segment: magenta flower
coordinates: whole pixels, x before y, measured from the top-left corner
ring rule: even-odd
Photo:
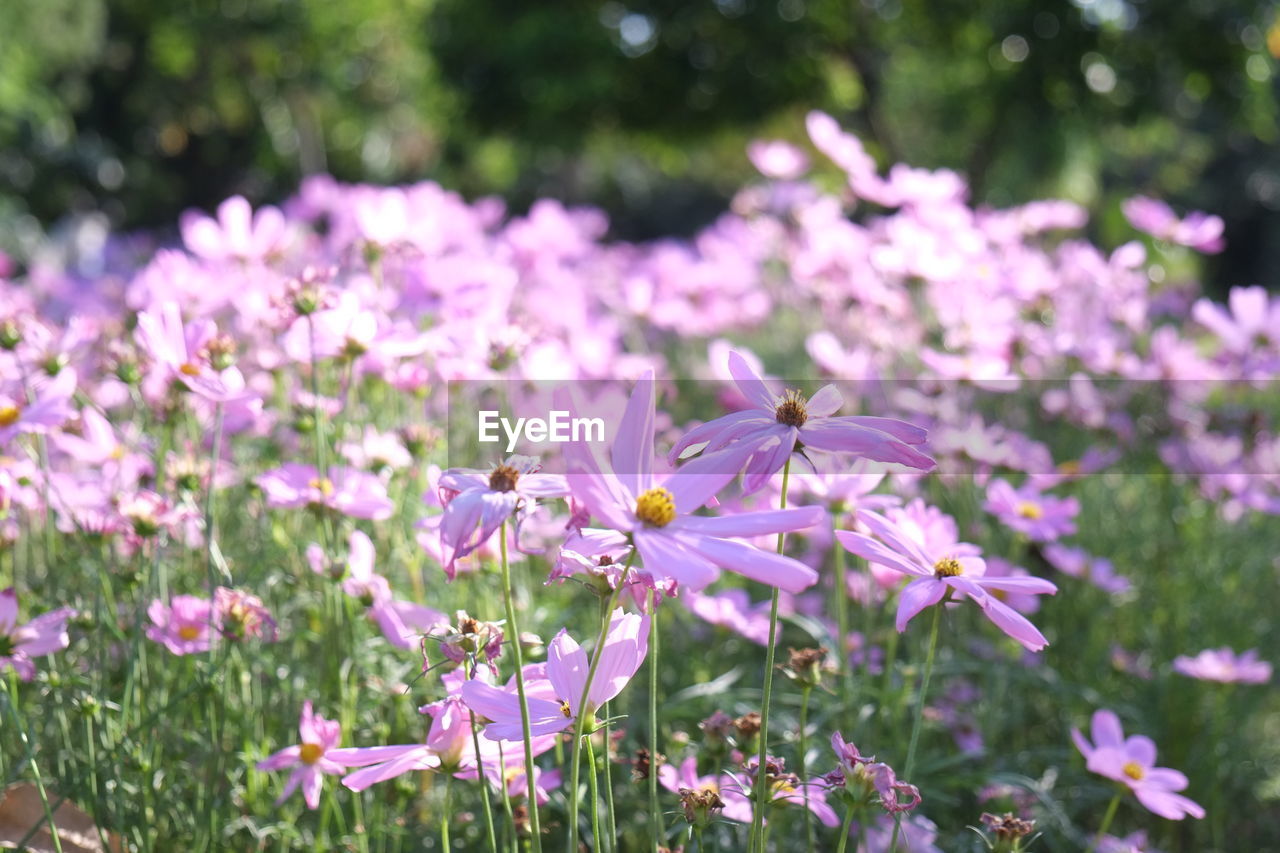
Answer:
[[[1008,635],[1033,652],[1047,646],[1045,638],[1028,620],[988,591],[995,590],[1026,594],[1055,594],[1058,588],[1049,581],[1030,577],[985,577],[986,566],[976,545],[938,539],[927,546],[918,529],[898,524],[873,511],[859,510],[856,518],[869,528],[876,538],[852,531],[836,531],[835,535],[842,545],[854,554],[915,578],[902,590],[896,620],[897,631],[901,632],[915,615],[956,592],[966,595],[982,608],[987,617]]]
[[[17,435],[24,433],[47,433],[70,419],[75,412],[71,404],[76,390],[76,372],[71,369],[63,369],[58,375],[37,391],[34,401],[28,404],[24,402],[25,393],[20,389],[9,395],[0,390],[0,448],[6,444]]]
[[[692,516],[737,474],[743,456],[733,449],[707,454],[683,466],[658,485],[653,474],[654,391],[651,371],[637,383],[624,413],[611,452],[612,470],[606,472],[593,451],[581,443],[567,446],[568,484],[574,496],[611,529],[629,534],[645,565],[656,577],[661,573],[698,592],[719,577],[719,567],[789,592],[799,592],[817,582],[817,571],[795,559],[756,548],[737,539],[813,527],[826,516],[820,506],[713,517]]]
[[[196,320],[184,325],[178,305],[168,300],[151,310],[138,313],[136,337],[141,348],[152,360],[160,378],[167,382],[176,382],[197,394],[215,402],[226,401],[232,396],[232,389],[222,375],[224,371],[216,368],[211,361],[211,345],[216,349],[217,329],[214,323],[208,320]],[[227,372],[233,372],[235,368],[227,368]]]
[[[241,640],[252,638],[273,642],[278,638],[277,624],[269,611],[258,597],[241,590],[219,587],[215,590],[214,601],[214,608],[217,615],[222,635],[230,640]]]
[[[891,815],[911,811],[921,803],[921,794],[916,786],[898,780],[894,771],[888,764],[861,755],[856,745],[845,741],[839,731],[832,734],[831,745],[837,759],[837,768],[822,778],[827,785],[834,789],[843,790],[849,798],[852,806],[859,806],[873,799]]]
[[[1016,489],[1004,479],[995,479],[988,484],[984,509],[998,518],[1002,524],[1036,542],[1048,542],[1076,532],[1074,519],[1081,509],[1078,501],[1075,497],[1063,498],[1042,494],[1033,481],[1028,481]]]
[[[35,676],[35,667],[32,658],[47,655],[67,647],[70,641],[66,628],[67,621],[78,614],[74,609],[65,607],[50,611],[34,618],[25,625],[18,626],[18,605],[16,593],[12,586],[0,592],[0,673],[7,667],[12,667],[22,681],[29,681]]]
[[[1193,801],[1176,793],[1188,787],[1188,779],[1180,771],[1155,766],[1156,748],[1151,739],[1141,735],[1124,737],[1119,719],[1113,712],[1103,709],[1093,713],[1091,731],[1093,743],[1088,743],[1078,729],[1072,729],[1072,739],[1085,758],[1089,770],[1126,786],[1132,790],[1141,804],[1156,815],[1172,820],[1180,820],[1189,815],[1198,819],[1205,817],[1204,809]]]
[[[1225,308],[1208,299],[1200,299],[1192,306],[1192,318],[1217,336],[1226,350],[1239,356],[1246,356],[1256,351],[1280,347],[1280,299],[1272,299],[1267,290],[1260,286],[1247,287],[1235,287],[1230,290]]]
[[[732,445],[750,457],[746,463],[745,492],[758,491],[774,473],[782,469],[792,453],[809,449],[851,453],[878,462],[897,463],[924,470],[933,469],[933,460],[912,447],[925,443],[927,431],[895,419],[855,416],[835,417],[844,402],[835,386],[827,385],[807,400],[791,389],[781,396],[773,393],[740,353],[729,352],[729,369],[737,386],[753,408],[723,416],[692,429],[674,445],[667,459],[673,465],[686,449],[705,443],[705,452],[713,452]]]
[[[456,561],[474,551],[486,542],[504,521],[541,498],[553,498],[567,496],[568,488],[563,476],[538,473],[539,465],[535,457],[513,456],[489,472],[460,468],[446,470],[441,474],[438,487],[444,512],[439,528],[443,553],[448,555],[444,567],[450,578],[454,578]]]
[[[1230,647],[1204,650],[1194,657],[1182,656],[1176,657],[1172,665],[1176,672],[1192,678],[1229,683],[1263,684],[1270,681],[1273,672],[1271,663],[1259,660],[1257,650],[1251,649],[1237,656]]]
[[[599,707],[618,695],[639,668],[647,653],[648,615],[626,614],[619,608],[613,612],[606,641],[584,709],[580,704],[590,665],[586,652],[562,629],[550,643],[546,667],[546,679],[550,684],[552,698],[541,698],[539,685],[528,686],[526,692],[531,735],[547,735],[570,728],[581,712],[593,717]],[[522,731],[519,698],[515,690],[498,688],[473,679],[463,684],[461,690],[463,701],[479,715],[491,721],[485,729],[485,735],[494,740],[522,741]]]
[[[420,637],[439,627],[446,627],[449,621],[444,614],[431,608],[394,598],[387,579],[374,571],[375,551],[373,543],[365,533],[356,529],[349,537],[347,574],[342,583],[344,593],[360,601],[367,609],[368,616],[376,623],[386,639],[399,648],[406,649],[414,648]]]
[[[1118,594],[1126,591],[1132,586],[1128,579],[1116,573],[1114,566],[1110,560],[1093,557],[1082,549],[1055,543],[1047,545],[1043,548],[1043,556],[1055,568],[1065,574],[1087,580],[1102,590],[1112,594]]]
[[[148,616],[152,624],[145,630],[148,638],[163,645],[173,654],[182,655],[202,653],[210,650],[212,640],[211,629],[214,619],[213,605],[209,600],[189,595],[179,595],[171,598],[168,604],[158,599],[152,601],[148,609]]]
[[[184,243],[193,254],[210,261],[239,260],[260,260],[281,249],[287,236],[287,222],[279,209],[271,206],[261,207],[255,215],[249,202],[241,196],[232,196],[217,206],[217,221],[197,211],[189,211],[181,216],[180,227]]]
[[[1161,240],[1189,247],[1204,253],[1220,253],[1225,245],[1223,239],[1224,223],[1220,217],[1197,211],[1191,212],[1181,221],[1169,206],[1161,201],[1138,195],[1123,202],[1122,211],[1132,226]]]
[[[656,576],[647,569],[632,567],[626,568],[627,557],[633,550],[625,535],[616,531],[583,527],[574,531],[561,547],[554,567],[548,575],[547,583],[557,580],[562,582],[577,575],[585,576],[585,583],[596,585],[600,592],[610,592],[625,582],[619,601],[623,603],[630,601],[642,612],[647,612],[651,591],[660,600],[676,596],[677,583],[667,576]]]
[[[276,801],[277,807],[289,798],[301,784],[307,808],[317,809],[324,775],[341,775],[349,765],[342,763],[358,752],[353,749],[336,749],[341,740],[341,724],[313,714],[312,704],[309,700],[304,703],[299,724],[301,743],[281,750],[256,765],[258,770],[271,771],[290,767],[294,768],[282,792]]]
[[[384,520],[391,517],[395,506],[387,496],[385,485],[376,476],[344,466],[330,466],[326,476],[321,477],[313,466],[295,463],[287,463],[281,467],[265,473],[256,478],[257,485],[263,490],[269,506],[280,508],[326,508],[350,517],[375,520]]]

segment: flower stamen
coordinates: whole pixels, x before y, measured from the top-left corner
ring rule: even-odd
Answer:
[[[520,475],[514,467],[504,464],[498,466],[491,472],[489,480],[489,488],[494,491],[509,492],[514,491]]]
[[[656,487],[646,491],[637,497],[635,514],[638,519],[653,527],[664,527],[673,521],[676,516],[676,511],[674,497],[670,491],[661,487]]]
[[[964,574],[964,569],[962,564],[954,557],[947,557],[937,561],[934,566],[934,570],[936,578],[942,578],[959,576]]]
[[[794,427],[801,427],[807,420],[807,410],[804,396],[800,391],[793,389],[788,389],[775,409],[775,416],[778,423]]]
[[[1141,780],[1145,775],[1144,769],[1137,762],[1129,761],[1124,764],[1122,771],[1127,777],[1135,781]]]
[[[299,758],[304,764],[313,765],[320,760],[324,753],[324,748],[318,743],[303,743],[300,748]]]

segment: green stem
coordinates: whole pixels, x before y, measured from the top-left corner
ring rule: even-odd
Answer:
[[[486,831],[491,853],[498,853],[495,828],[489,794],[489,787],[481,758],[481,753],[478,729],[476,723],[474,712],[469,712],[472,741],[477,763],[478,779],[485,820]],[[505,772],[505,765],[501,769]],[[528,767],[525,773],[529,773]],[[528,774],[527,779],[532,778]]]
[[[833,544],[834,550],[834,563],[835,585],[834,595],[838,636],[835,646],[839,653],[840,684],[839,703],[841,712],[847,711],[852,685],[852,670],[849,664],[849,652],[846,646],[850,633],[848,610],[848,588],[847,583],[845,549],[838,541]],[[864,635],[863,648],[865,655],[868,640]]]
[[[836,851],[836,853],[845,853],[849,837],[851,833],[851,827],[854,816],[854,809],[851,805],[847,810],[840,832],[840,837]]]
[[[798,775],[802,781],[806,780],[806,765],[808,710],[812,687],[805,685],[802,690],[802,699],[800,712],[799,727],[798,760],[797,765]],[[806,850],[813,853],[815,846],[813,819],[813,814],[810,808],[809,786],[806,781],[803,788],[804,819],[806,842]]]
[[[1118,791],[1111,800],[1109,804],[1100,827],[1093,841],[1088,849],[1087,853],[1093,853],[1107,833],[1116,813],[1124,791]]]
[[[636,552],[633,546],[617,583],[603,612],[600,632],[594,649],[578,706],[578,713],[575,721],[570,763],[571,769],[569,795],[569,826],[567,834],[567,853],[577,853],[579,798],[579,776],[582,740],[584,735],[590,691],[608,635],[612,615],[621,591],[626,584]]]
[[[442,848],[447,853],[450,849],[450,800],[452,776],[446,773],[445,778],[444,802],[441,814],[440,829]]]
[[[763,853],[765,840],[763,829],[768,803],[766,796],[767,777],[766,766],[769,721],[778,624],[779,592],[778,587],[773,587],[771,596],[769,637],[766,652],[761,713],[761,727],[759,733],[759,751],[754,795],[755,803],[750,839],[750,847]],[[783,468],[780,509],[786,509],[790,464],[789,456]],[[779,532],[777,539],[777,553],[782,554],[785,544],[785,533]]]
[[[649,603],[650,626],[649,635],[649,717],[648,724],[649,760],[648,791],[652,839],[651,846],[653,853],[657,853],[661,841],[665,836],[665,826],[659,806],[657,786],[658,776],[658,740],[657,707],[659,655],[659,643],[657,597],[655,591],[649,590]]]
[[[509,646],[513,652],[515,666],[517,691],[520,706],[526,777],[528,781],[529,792],[528,803],[533,848],[537,853],[541,853],[541,830],[533,780],[535,771],[532,746],[531,726],[526,695],[521,644],[514,604],[514,591],[509,566],[507,539],[507,522],[503,521],[499,529],[500,547],[500,566],[506,615],[506,626],[509,633]]]
[[[592,736],[587,736],[586,741],[587,756],[589,767],[588,780],[591,798],[591,811],[590,816],[594,848],[597,852],[607,850],[607,842],[602,837],[599,830],[599,798],[597,765]]]
[[[17,691],[12,670],[6,683],[5,704],[25,752],[27,761],[31,769],[56,853],[62,853],[59,834],[55,823],[54,816],[31,743],[17,705]]]
[[[911,781],[918,742],[923,720],[925,702],[934,664],[941,613],[950,596],[949,591],[942,601],[934,605],[926,661],[920,690],[917,697],[914,720],[904,772],[900,778]],[[894,829],[888,851],[895,850],[901,826],[901,814],[895,820]]]

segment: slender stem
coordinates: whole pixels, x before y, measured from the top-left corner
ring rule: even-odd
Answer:
[[[579,777],[582,740],[584,736],[591,685],[599,665],[607,639],[612,615],[621,591],[626,584],[636,552],[633,547],[618,581],[603,612],[600,632],[594,649],[578,706],[578,711],[574,724],[574,736],[571,750],[569,800],[567,843],[567,853],[577,853],[579,798]]]
[[[55,850],[62,853],[60,838],[55,822],[53,810],[50,804],[38,765],[35,759],[34,749],[29,740],[25,725],[19,712],[17,702],[17,692],[12,671],[6,683],[5,704],[23,747],[36,785]]]
[[[611,769],[610,748],[612,743],[609,725],[607,721],[611,716],[609,703],[605,703],[604,708],[605,723],[603,730],[604,753],[603,758],[603,785],[605,793],[607,824],[606,828],[607,836],[614,843],[618,837],[616,822],[616,813],[611,776]]]
[[[779,592],[778,587],[773,587],[771,596],[768,646],[766,652],[761,713],[761,727],[759,733],[759,749],[754,797],[755,803],[751,833],[751,848],[763,851],[765,842],[763,830],[768,803],[766,796],[767,777],[766,766],[769,719],[778,624]],[[789,456],[783,468],[780,509],[786,509],[790,466]],[[777,553],[782,554],[785,544],[785,533],[779,532],[777,539]]]
[[[1110,802],[1096,836],[1088,849],[1087,853],[1093,853],[1104,838],[1113,820],[1116,813],[1124,791],[1117,791]]]
[[[591,811],[590,815],[594,849],[599,852],[607,849],[607,842],[601,835],[599,829],[599,798],[597,764],[592,736],[587,736],[586,741],[587,756],[589,767],[588,781],[591,795]]]
[[[810,806],[809,786],[806,777],[806,766],[808,710],[812,687],[807,685],[802,688],[802,699],[800,712],[799,727],[798,759],[797,766],[798,774],[803,784],[804,819],[806,842],[806,850],[812,853],[815,844],[813,816]]]
[[[474,712],[469,712],[472,741],[477,763],[478,780],[483,807],[487,837],[491,853],[498,853],[495,829],[489,794],[488,780],[484,772],[478,732]],[[505,767],[501,767],[504,772]],[[526,773],[530,772],[526,768]]]
[[[850,629],[848,611],[848,599],[849,595],[846,576],[846,565],[845,550],[841,544],[837,542],[833,544],[834,556],[835,589],[834,593],[838,638],[835,646],[839,655],[840,681],[839,696],[841,713],[847,710],[852,684],[852,669],[849,663],[849,654],[846,645],[849,639]],[[865,655],[867,651],[867,637],[863,637],[863,650]]]
[[[450,800],[452,776],[446,773],[445,778],[444,802],[441,813],[440,829],[442,848],[447,853],[450,848]]]
[[[922,727],[926,697],[934,665],[941,613],[946,600],[934,606],[927,654],[920,691],[917,697],[914,722],[904,769],[903,778],[907,781],[911,780],[920,731]]]
[[[526,777],[529,781],[530,796],[528,804],[533,850],[541,852],[541,829],[536,798],[533,794],[534,766],[531,729],[523,670],[522,650],[514,603],[514,591],[509,566],[507,539],[507,523],[504,519],[499,531],[500,547],[500,563],[506,618],[506,626],[509,633],[509,646],[513,652],[515,666],[517,691],[520,706]]]
[[[840,837],[836,851],[836,853],[845,853],[849,837],[851,833],[851,827],[854,816],[854,807],[850,806],[846,812],[840,832]]]
[[[913,726],[904,771],[901,778],[907,781],[911,780],[919,736],[923,721],[925,701],[934,664],[941,613],[946,602],[950,597],[949,593],[944,599],[933,607],[933,612],[927,656],[920,689],[917,699]],[[901,815],[896,816],[894,829],[889,847],[890,852],[895,850],[901,827]]]
[[[659,655],[659,643],[657,599],[656,592],[650,589],[649,598],[650,628],[649,633],[649,718],[648,723],[649,761],[648,790],[651,832],[651,850],[656,853],[665,834],[664,822],[660,811],[657,788],[658,774],[658,740],[657,707]]]

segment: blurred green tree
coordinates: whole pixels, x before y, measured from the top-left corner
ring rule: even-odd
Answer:
[[[1276,156],[1276,60],[1280,47],[1275,5],[1206,0],[1169,4],[1146,0],[1021,0],[976,3],[957,0],[564,0],[552,3],[458,0],[369,0],[358,5],[321,0],[20,0],[0,5],[0,217],[49,223],[68,211],[103,209],[123,227],[169,225],[184,206],[208,207],[234,191],[262,201],[286,194],[304,174],[325,170],[347,180],[398,181],[432,177],[471,194],[502,193],[518,208],[540,194],[599,204],[611,212],[617,233],[631,236],[690,231],[722,209],[732,189],[752,176],[742,146],[757,134],[803,141],[803,112],[823,108],[857,131],[881,160],[958,169],[970,179],[976,200],[1004,204],[1052,194],[1093,206],[1098,238],[1123,239],[1118,199],[1140,191],[1221,213],[1228,221],[1229,251],[1215,263],[1213,278],[1228,282],[1266,280],[1280,250],[1280,163]]]

